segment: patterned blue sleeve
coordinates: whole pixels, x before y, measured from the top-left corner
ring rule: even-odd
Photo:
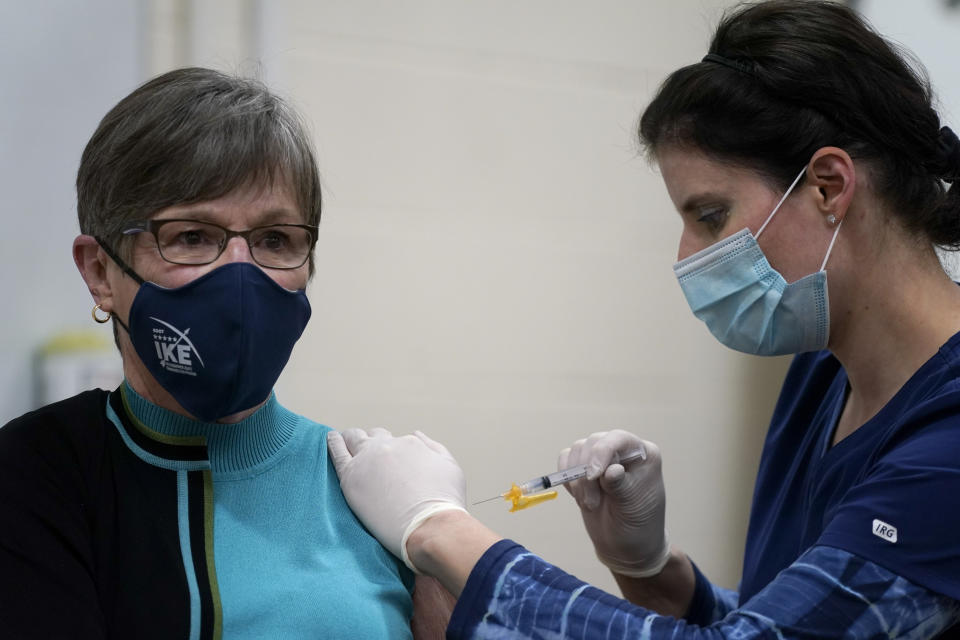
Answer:
[[[732,611],[738,607],[739,594],[737,592],[714,585],[704,576],[695,563],[691,562],[695,576],[695,587],[693,596],[687,612],[684,618],[687,622],[702,626],[708,625],[723,618]]]
[[[515,638],[572,639],[621,638],[694,640],[728,638],[871,638],[875,637],[915,639],[933,637],[960,621],[960,602],[919,587],[871,562],[835,548],[815,547],[806,552],[754,598],[706,627],[659,615],[591,587],[551,565],[507,539],[491,547],[474,568],[455,609],[448,628],[447,638]]]

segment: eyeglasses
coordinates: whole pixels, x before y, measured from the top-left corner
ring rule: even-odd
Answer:
[[[167,262],[183,265],[202,265],[214,262],[222,254],[231,238],[240,236],[246,240],[253,260],[262,267],[277,269],[294,269],[303,265],[307,260],[315,244],[318,230],[317,226],[290,224],[279,224],[255,227],[251,229],[239,231],[230,230],[215,224],[186,219],[152,219],[133,223],[121,232],[126,235],[148,232],[154,236],[161,257]]]

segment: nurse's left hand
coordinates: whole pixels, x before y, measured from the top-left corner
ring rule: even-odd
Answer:
[[[403,560],[412,571],[420,573],[407,555],[406,542],[412,532],[430,517],[442,511],[453,510],[465,511],[465,480],[462,470],[447,449],[421,432],[395,437],[387,429],[376,428],[369,431],[357,429],[328,433],[327,440],[331,457],[340,480],[342,490],[352,510],[377,539],[392,553]]]

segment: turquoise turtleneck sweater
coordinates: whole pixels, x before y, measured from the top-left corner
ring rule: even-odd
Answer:
[[[107,411],[130,450],[145,463],[178,473],[180,547],[191,595],[191,628],[199,630],[212,614],[224,638],[402,638],[410,636],[412,575],[369,535],[346,504],[334,469],[328,458],[325,435],[330,429],[284,409],[273,396],[254,414],[236,424],[202,423],[150,404],[125,383],[122,388],[127,420],[122,421],[109,403]],[[199,518],[205,520],[202,538],[197,535]],[[202,510],[193,506],[202,492]]]

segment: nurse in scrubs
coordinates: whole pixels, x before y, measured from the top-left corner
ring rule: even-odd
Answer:
[[[623,599],[590,587],[491,531],[465,512],[463,474],[447,450],[421,433],[396,438],[384,430],[331,434],[331,449],[347,499],[375,536],[416,571],[438,577],[459,598],[447,637],[640,638],[870,637],[927,638],[949,633],[960,620],[960,318],[960,289],[942,269],[934,247],[960,248],[959,139],[933,109],[927,79],[853,11],[838,2],[774,0],[741,6],[724,16],[703,59],[670,74],[642,115],[638,137],[659,169],[683,226],[675,272],[692,311],[724,346],[757,355],[796,354],[772,417],[757,477],[739,593],[715,586],[665,534],[661,459],[656,445],[626,431],[596,432],[561,453],[559,467],[587,464],[589,475],[570,486],[599,559],[612,570]],[[641,447],[646,458],[621,465],[618,460]],[[395,484],[387,503],[381,486]]]

